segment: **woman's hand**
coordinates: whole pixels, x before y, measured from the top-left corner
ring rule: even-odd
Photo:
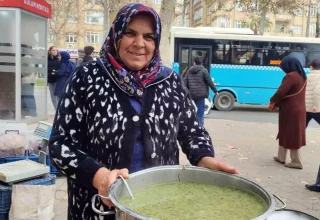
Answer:
[[[128,169],[114,170],[111,171],[105,168],[100,168],[95,175],[93,181],[93,185],[98,191],[99,195],[106,197],[110,196],[109,195],[109,189],[110,187],[116,180],[120,175],[124,177],[123,178],[127,179],[129,178],[129,174]],[[111,200],[106,199],[102,199],[103,203],[108,206],[111,207],[115,205],[111,202]]]
[[[314,111],[312,112],[317,112],[317,107],[315,106],[313,106],[312,110]]]
[[[208,168],[214,170],[222,171],[233,174],[240,174],[240,172],[235,168],[221,160],[215,159],[217,158],[209,157],[203,157],[199,162],[197,165],[200,167],[203,167]]]
[[[270,110],[268,111],[274,111],[276,107],[275,108],[275,103],[271,102],[269,105],[268,109]]]

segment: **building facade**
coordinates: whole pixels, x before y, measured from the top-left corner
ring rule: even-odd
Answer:
[[[68,12],[69,16],[67,17],[57,16],[57,18],[51,18],[60,21],[55,23],[60,24],[66,22],[59,33],[54,33],[53,29],[55,24],[51,21],[53,23],[48,36],[49,46],[54,45],[62,49],[77,49],[82,48],[87,45],[92,45],[97,53],[100,49],[105,37],[104,30],[104,8],[102,4],[102,0],[74,0],[79,5]],[[162,0],[146,0],[124,1],[118,1],[120,4],[115,4],[116,0],[109,0],[110,7],[108,9],[108,15],[107,19],[108,23],[107,27],[109,27],[121,6],[131,2],[141,2],[154,8],[158,12],[160,12]],[[176,20],[174,25],[180,25],[181,21],[181,16],[180,7],[176,7]],[[58,8],[53,8],[53,10],[61,10]],[[73,0],[67,0],[72,2]],[[176,2],[181,2],[180,0]]]
[[[226,28],[246,28],[250,27],[250,22],[256,22],[250,13],[245,11],[241,4],[235,4],[233,0],[224,1],[223,7],[217,3],[209,6],[202,0],[190,0],[187,7],[186,18],[186,22],[187,26],[195,27],[200,26],[206,26]],[[277,36],[285,36],[304,37],[306,36],[308,15],[308,0],[306,0],[306,6],[296,9],[294,14],[290,14],[280,11],[278,15],[272,14],[267,14],[267,20],[264,35]],[[317,0],[311,0],[312,4],[310,8],[310,16],[309,37],[314,37],[316,33]]]

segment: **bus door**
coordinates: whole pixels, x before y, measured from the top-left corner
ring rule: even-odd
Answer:
[[[193,64],[195,58],[201,56],[203,59],[203,65],[208,71],[210,74],[210,68],[212,57],[212,48],[211,46],[187,45],[180,45],[179,48],[179,55],[178,59],[179,63],[179,74],[180,74],[184,75],[187,71]]]

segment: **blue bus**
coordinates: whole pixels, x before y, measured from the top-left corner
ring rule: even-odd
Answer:
[[[195,56],[202,56],[204,61],[203,66],[207,68],[220,94],[215,97],[211,90],[209,99],[213,101],[215,108],[221,111],[228,111],[232,110],[236,102],[240,104],[263,105],[267,105],[272,95],[276,92],[284,75],[279,66],[283,57],[289,55],[297,57],[305,68],[306,72],[309,73],[308,63],[315,58],[320,58],[320,39],[314,38],[304,38],[254,35],[252,31],[248,29],[233,29],[202,27],[195,28],[185,27],[173,27],[171,31],[170,46],[170,59],[174,70],[178,73],[183,75],[193,63]]]

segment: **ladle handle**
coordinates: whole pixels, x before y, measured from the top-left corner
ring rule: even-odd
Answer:
[[[278,211],[282,210],[286,208],[286,203],[277,196],[274,194],[273,195],[274,197],[284,205],[280,208],[277,208],[274,210]]]
[[[93,196],[91,202],[92,208],[94,212],[100,215],[115,215],[116,213],[115,211],[111,211],[103,212],[97,209],[96,210],[95,203],[97,197],[104,199],[106,199],[110,200],[110,198],[109,197],[105,197],[98,194],[97,194]]]

